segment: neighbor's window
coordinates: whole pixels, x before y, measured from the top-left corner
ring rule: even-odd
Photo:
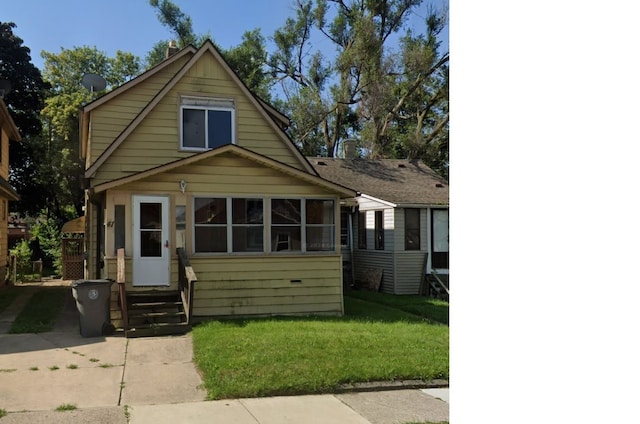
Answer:
[[[232,239],[233,243],[232,252],[264,252],[264,246],[263,203],[263,199],[254,199],[232,198],[232,214],[233,218],[232,227]]]
[[[195,252],[227,252],[227,217],[226,198],[194,198],[194,243]]]
[[[405,219],[405,250],[420,250],[420,209],[408,208],[410,209],[404,209]]]
[[[341,209],[340,230],[341,230],[340,235],[341,247],[344,249],[349,248],[350,237],[349,236],[350,232],[349,219],[349,211],[345,209]]]
[[[306,243],[307,251],[329,251],[333,250],[335,245],[334,238],[335,233],[334,214],[334,200],[306,199]]]
[[[362,212],[358,212],[358,249],[367,249],[367,242],[366,219],[366,211]]]
[[[384,250],[384,211],[375,211],[375,227],[374,231],[375,237],[375,250]]]
[[[447,209],[432,209],[432,263],[430,267],[448,269],[449,267],[449,214]]]
[[[181,148],[192,150],[207,150],[235,142],[235,106],[233,100],[190,97],[182,97],[181,102],[181,121],[182,125],[181,136]]]

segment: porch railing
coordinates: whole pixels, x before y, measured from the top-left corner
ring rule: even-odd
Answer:
[[[118,285],[119,301],[122,317],[124,331],[128,330],[128,315],[126,294],[125,279],[125,257],[124,248],[118,248],[117,251],[117,277],[116,281]]]
[[[179,289],[182,301],[187,317],[187,324],[191,324],[193,308],[193,302],[194,286],[197,279],[196,275],[191,266],[185,250],[184,248],[177,248],[179,280]]]

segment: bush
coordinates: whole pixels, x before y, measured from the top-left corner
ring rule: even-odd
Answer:
[[[31,259],[32,253],[28,240],[23,239],[18,242],[14,248],[10,250],[10,254],[16,257],[16,272],[18,276],[22,276],[32,273],[32,263]]]

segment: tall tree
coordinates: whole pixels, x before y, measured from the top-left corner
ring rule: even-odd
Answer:
[[[31,62],[30,49],[23,45],[23,40],[12,32],[16,26],[13,22],[0,22],[0,79],[8,80],[11,85],[11,89],[4,99],[23,138],[20,143],[10,143],[10,183],[21,196],[20,202],[11,202],[11,210],[34,214],[38,212],[42,204],[41,199],[43,191],[39,183],[39,164],[35,153],[39,150],[42,144],[41,134],[42,126],[39,117],[40,110],[44,107],[44,99],[48,86],[43,80],[39,70]]]
[[[78,112],[81,107],[98,96],[118,86],[136,76],[140,70],[140,59],[130,53],[117,51],[115,58],[108,57],[95,47],[82,46],[71,49],[61,49],[60,53],[41,52],[45,62],[43,73],[44,78],[52,87],[42,112],[43,124],[46,130],[45,149],[39,153],[40,169],[49,197],[47,204],[50,205],[49,215],[61,220],[69,218],[70,210],[81,216],[84,202],[83,193],[80,187],[80,178],[83,168],[79,158],[79,131]],[[103,77],[107,83],[105,89],[99,92],[92,92],[82,84],[83,75],[89,73],[96,74]]]
[[[270,86],[272,79],[266,67],[267,53],[265,41],[259,29],[245,31],[242,37],[242,42],[238,46],[225,50],[212,40],[218,50],[230,66],[250,90],[265,100],[270,101]],[[169,0],[149,0],[149,4],[155,9],[159,21],[170,30],[171,34],[177,39],[177,47],[181,49],[191,44],[198,48],[207,40],[212,38],[210,34],[196,34],[193,30],[191,17],[182,12],[179,7]],[[155,44],[146,57],[146,65],[148,69],[166,59],[166,50],[170,40],[162,40]]]
[[[408,13],[423,0],[316,0],[315,7],[311,0],[298,0],[296,18],[289,18],[283,27],[277,30],[274,36],[278,51],[270,57],[270,64],[275,74],[294,83],[285,89],[288,103],[292,106],[315,111],[316,115],[306,121],[309,127],[297,127],[292,130],[304,150],[306,145],[321,147],[317,154],[334,155],[339,140],[358,134],[361,125],[356,114],[356,107],[368,93],[367,89],[374,87],[380,77],[384,59],[384,46],[390,36],[401,29]],[[311,36],[315,28],[336,48],[336,59],[327,67],[320,52],[307,56],[311,43]],[[322,144],[318,143],[317,136],[322,136]],[[291,110],[293,116],[302,113]]]

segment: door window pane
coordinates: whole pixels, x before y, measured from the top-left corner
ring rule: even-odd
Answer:
[[[142,257],[160,257],[162,252],[162,203],[140,203],[140,251]]]

